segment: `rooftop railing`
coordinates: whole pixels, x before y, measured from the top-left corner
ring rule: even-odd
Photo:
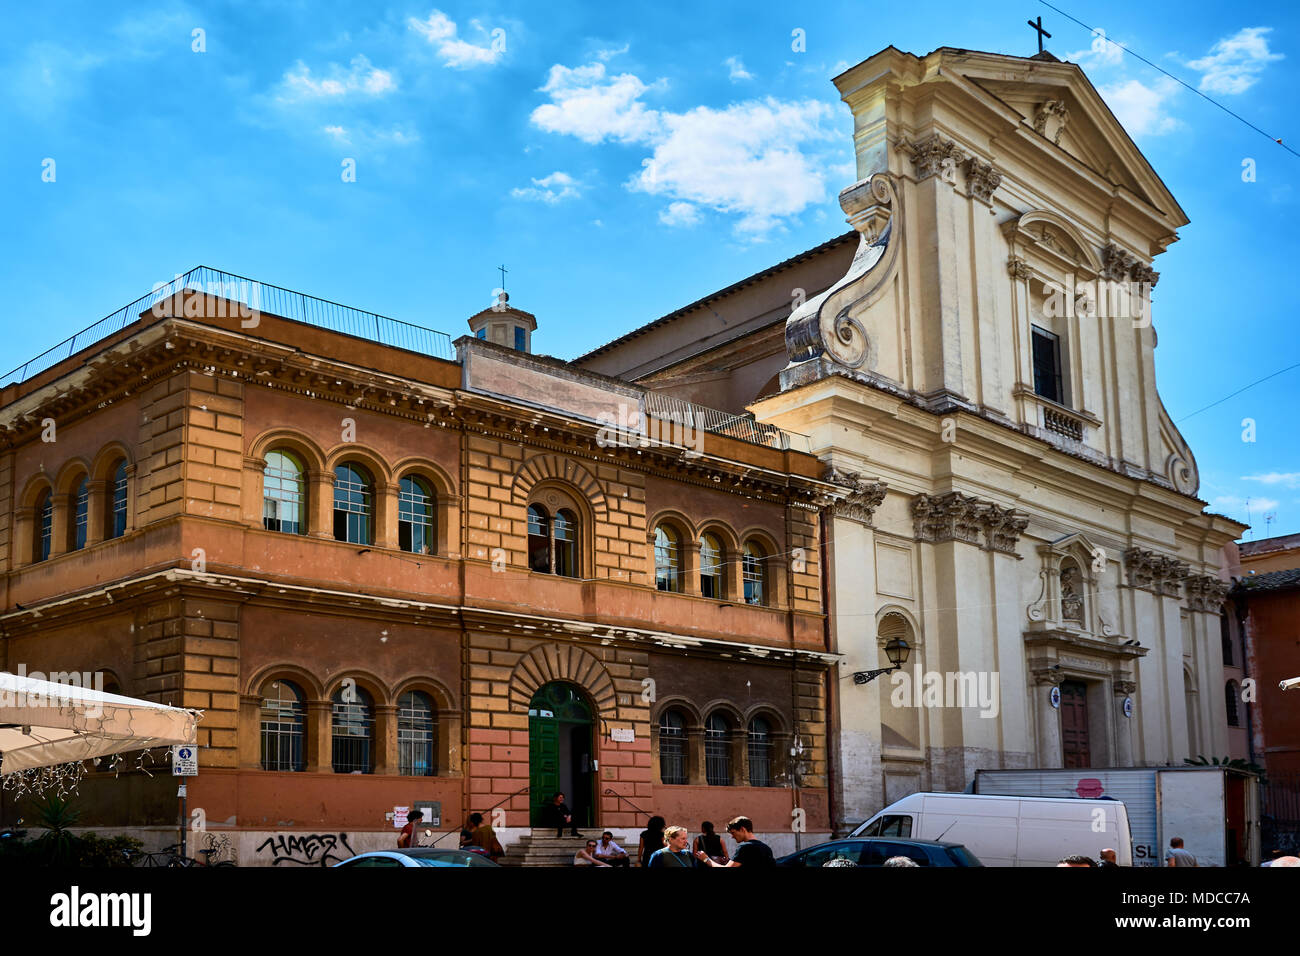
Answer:
[[[751,443],[779,449],[811,453],[811,441],[809,436],[783,430],[775,426],[758,422],[751,414],[740,415],[700,405],[649,390],[643,399],[646,414],[689,428],[697,428],[709,433],[723,435]]]
[[[0,386],[23,381],[129,326],[159,302],[187,289],[240,303],[240,315],[269,314],[442,359],[455,359],[450,336],[442,332],[208,267],[201,266],[156,287],[150,292],[83,329],[0,378]]]

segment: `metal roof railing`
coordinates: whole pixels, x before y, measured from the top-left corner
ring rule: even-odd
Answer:
[[[779,449],[812,453],[810,436],[783,430],[775,426],[758,422],[751,414],[739,415],[703,406],[657,392],[647,391],[644,397],[644,407],[647,414],[689,428],[697,428],[709,433],[723,435],[751,443]]]
[[[243,318],[265,313],[442,359],[454,360],[451,336],[442,332],[208,267],[200,266],[165,283],[160,283],[149,293],[110,314],[0,377],[0,386],[24,381],[130,325],[157,303],[184,290],[191,290],[238,303],[236,311]]]

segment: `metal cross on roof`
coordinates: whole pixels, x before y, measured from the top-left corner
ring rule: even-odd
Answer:
[[[505,275],[508,270],[502,265],[497,268],[502,274],[501,288],[504,292],[505,286]]]
[[[1050,38],[1053,36],[1043,29],[1041,23],[1041,15],[1033,21],[1027,21],[1027,24],[1036,30],[1038,34],[1038,52],[1041,53],[1044,51],[1043,42],[1043,37]]]

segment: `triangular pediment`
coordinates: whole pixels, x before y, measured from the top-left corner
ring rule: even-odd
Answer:
[[[1128,191],[1139,200],[1181,225],[1188,220],[1177,202],[1079,66],[1075,64],[961,51],[960,74],[999,103],[1019,113],[1025,127],[1105,180]]]

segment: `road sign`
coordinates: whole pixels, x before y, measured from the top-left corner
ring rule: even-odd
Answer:
[[[172,776],[194,776],[198,774],[197,748],[189,745],[174,745],[172,749]]]

